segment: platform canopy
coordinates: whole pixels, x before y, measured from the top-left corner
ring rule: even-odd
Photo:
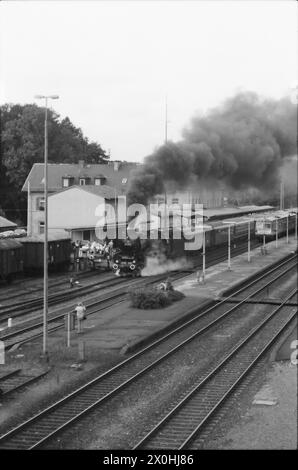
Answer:
[[[1,239],[0,242],[0,250],[8,250],[22,248],[22,244],[14,239]]]

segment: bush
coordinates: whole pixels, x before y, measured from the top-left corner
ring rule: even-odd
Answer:
[[[168,292],[168,295],[171,300],[172,301],[176,301],[180,300],[186,296],[181,292],[176,290],[172,290]]]
[[[172,290],[173,291],[164,291],[156,289],[149,287],[146,287],[135,290],[130,290],[129,293],[132,307],[136,308],[145,309],[152,309],[163,308],[169,305],[174,301],[179,300],[185,296],[181,292]]]

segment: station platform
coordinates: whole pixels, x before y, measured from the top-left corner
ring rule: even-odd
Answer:
[[[101,350],[111,350],[126,354],[134,351],[152,341],[158,336],[165,333],[198,311],[211,305],[213,301],[219,298],[232,288],[236,287],[252,276],[265,269],[297,250],[297,240],[292,236],[287,244],[285,238],[279,239],[277,248],[275,240],[266,245],[267,255],[262,255],[260,247],[251,251],[250,262],[246,253],[231,259],[231,267],[229,271],[227,260],[207,269],[204,283],[199,283],[197,273],[193,273],[179,280],[173,282],[174,288],[184,293],[185,298],[165,308],[149,310],[143,310],[131,307],[129,299],[88,317],[83,323],[83,328],[80,335],[74,330],[71,335],[75,341],[79,340],[84,343],[85,355],[88,362],[88,351]],[[57,339],[65,336],[65,331],[58,330],[54,335]]]

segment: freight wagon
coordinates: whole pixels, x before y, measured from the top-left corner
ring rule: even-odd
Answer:
[[[5,280],[10,283],[16,275],[23,272],[23,247],[21,243],[13,239],[4,239],[0,241],[0,280]]]
[[[69,238],[65,239],[59,239],[49,236],[48,245],[48,265],[49,271],[56,271],[65,269],[69,266],[71,253],[72,251],[71,242]],[[20,240],[24,249],[24,271],[27,272],[41,271],[43,269],[44,243],[43,236],[34,236],[30,237],[25,237]]]

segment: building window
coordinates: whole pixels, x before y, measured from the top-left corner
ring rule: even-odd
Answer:
[[[44,211],[45,203],[44,198],[42,197],[38,197],[36,200],[36,210],[39,211]]]
[[[179,198],[172,198],[172,204],[179,204]]]
[[[63,178],[63,187],[69,187],[69,178]]]
[[[44,234],[45,229],[45,225],[44,222],[39,222],[39,234]]]
[[[79,181],[79,185],[85,185],[85,178],[80,178]]]
[[[157,198],[157,204],[161,204],[165,203],[165,198]]]
[[[90,230],[86,230],[84,231],[83,232],[83,240],[90,241],[90,237],[91,233]]]
[[[95,184],[96,186],[100,186],[101,184],[101,178],[95,178]]]

